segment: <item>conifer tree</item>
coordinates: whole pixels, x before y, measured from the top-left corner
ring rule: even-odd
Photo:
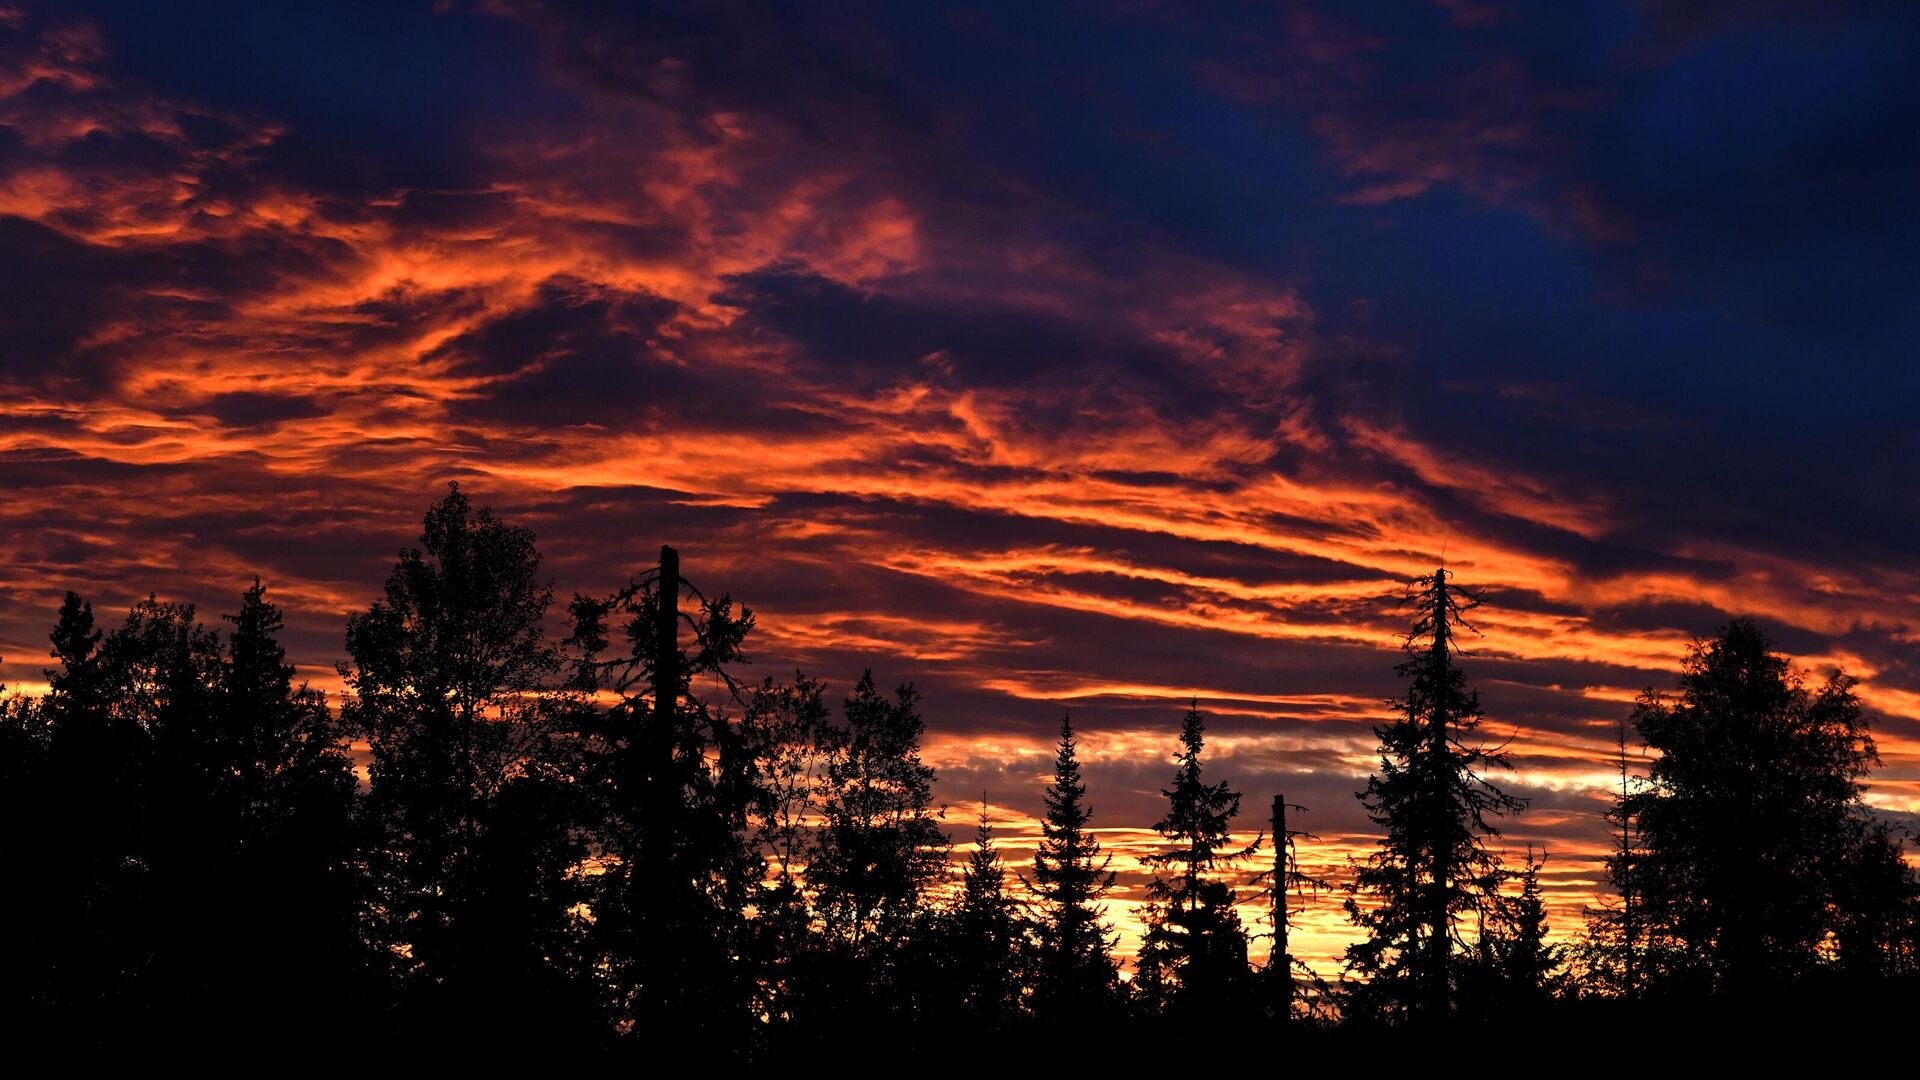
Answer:
[[[962,1007],[977,1029],[995,1030],[1011,1022],[1018,1008],[1023,956],[1022,926],[1016,903],[1006,892],[1006,873],[993,842],[993,833],[983,799],[973,847],[963,871],[960,894],[954,910],[950,930],[950,956],[955,984],[962,998]]]
[[[1499,924],[1493,938],[1499,1004],[1506,1014],[1538,1010],[1557,993],[1562,981],[1561,970],[1565,962],[1566,948],[1549,940],[1550,930],[1540,878],[1547,857],[1544,850],[1537,861],[1529,844],[1523,869],[1514,875],[1520,886],[1519,894],[1501,905]]]
[[[1348,970],[1362,977],[1360,1001],[1387,1017],[1438,1022],[1448,1014],[1452,1000],[1454,953],[1464,943],[1456,925],[1463,916],[1485,914],[1497,893],[1502,874],[1498,860],[1485,841],[1499,834],[1493,818],[1523,809],[1525,803],[1485,780],[1483,770],[1505,764],[1502,754],[1475,741],[1483,716],[1476,691],[1470,691],[1456,660],[1455,629],[1472,629],[1462,616],[1479,602],[1474,595],[1449,583],[1451,573],[1443,568],[1413,581],[1408,594],[1417,614],[1403,646],[1408,659],[1396,669],[1407,682],[1405,697],[1391,703],[1398,715],[1394,723],[1375,727],[1380,741],[1380,767],[1358,797],[1384,834],[1377,851],[1356,869],[1346,903],[1350,918],[1367,936],[1347,949]]]
[[[72,592],[66,592],[50,637],[55,666],[44,671],[50,688],[35,711],[34,725],[41,743],[38,824],[24,839],[38,885],[26,899],[32,933],[17,936],[20,948],[10,965],[26,984],[33,1010],[45,1021],[62,1024],[82,1017],[107,1013],[134,1015],[127,976],[148,952],[136,927],[143,918],[140,791],[148,740],[138,718],[121,706],[91,604]]]
[[[6,962],[0,964],[0,1014],[21,1025],[47,1030],[54,1016],[48,996],[55,953],[42,934],[25,932],[30,928],[48,927],[56,916],[48,901],[58,901],[61,882],[52,879],[54,829],[47,828],[47,743],[44,713],[40,702],[0,684],[0,864],[9,867],[10,887],[0,888],[0,923],[17,928],[5,952]]]
[[[1235,908],[1236,892],[1216,875],[1253,855],[1261,841],[1241,849],[1232,845],[1231,826],[1242,799],[1225,781],[1209,784],[1203,778],[1204,722],[1194,703],[1184,716],[1173,786],[1162,791],[1169,809],[1155,829],[1174,846],[1142,859],[1157,874],[1148,887],[1147,929],[1139,959],[1136,983],[1145,997],[1171,1012],[1218,1017],[1250,1005],[1247,937]]]
[[[293,681],[295,673],[279,640],[284,620],[257,579],[228,621],[233,625],[220,677],[221,770],[232,790],[227,811],[234,816],[235,841],[228,881],[230,952],[246,961],[237,974],[236,998],[253,1003],[245,1011],[256,1031],[284,1033],[292,1016],[339,1015],[342,996],[364,991],[358,982],[364,961],[359,945],[360,882],[355,871],[357,785],[347,751],[347,733],[328,708],[322,693]],[[264,999],[258,991],[267,985],[276,991]]]
[[[1103,922],[1102,902],[1117,880],[1110,861],[1090,827],[1093,812],[1085,803],[1086,792],[1070,717],[1063,714],[1052,782],[1045,793],[1041,840],[1035,854],[1032,879],[1026,882],[1039,907],[1036,929],[1039,953],[1035,975],[1034,1012],[1043,1023],[1067,1023],[1100,1015],[1111,1004],[1117,972],[1111,953],[1115,937]]]
[[[1292,1021],[1296,996],[1295,968],[1303,969],[1311,977],[1318,978],[1294,957],[1291,946],[1291,930],[1294,924],[1290,896],[1321,893],[1331,887],[1327,881],[1302,869],[1297,850],[1299,841],[1318,839],[1308,832],[1288,826],[1288,811],[1305,811],[1303,806],[1288,803],[1282,794],[1273,797],[1272,837],[1273,865],[1253,879],[1262,886],[1261,896],[1268,900],[1273,943],[1268,962],[1258,975],[1273,1019],[1283,1024]]]

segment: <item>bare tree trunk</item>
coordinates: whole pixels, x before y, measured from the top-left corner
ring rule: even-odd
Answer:
[[[1273,885],[1273,901],[1274,945],[1269,965],[1278,980],[1276,1012],[1279,1020],[1284,1024],[1291,1019],[1294,990],[1289,936],[1287,891],[1289,882],[1288,841],[1285,798],[1277,793],[1273,799],[1272,823],[1274,850]]]

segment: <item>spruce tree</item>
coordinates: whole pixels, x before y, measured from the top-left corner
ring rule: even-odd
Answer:
[[[1539,1010],[1554,997],[1561,984],[1566,948],[1549,940],[1550,929],[1540,878],[1547,857],[1544,850],[1537,861],[1529,844],[1523,869],[1514,875],[1520,886],[1517,897],[1503,898],[1497,929],[1492,931],[1493,955],[1497,965],[1495,973],[1500,1009],[1507,1014]]]
[[[1455,630],[1472,629],[1462,616],[1479,602],[1476,596],[1449,583],[1451,573],[1443,568],[1412,582],[1407,597],[1416,607],[1415,619],[1402,647],[1408,658],[1396,670],[1408,682],[1404,697],[1390,703],[1398,715],[1393,723],[1374,728],[1380,740],[1380,766],[1359,796],[1370,817],[1384,832],[1377,851],[1356,869],[1345,904],[1350,918],[1367,936],[1347,949],[1347,967],[1361,979],[1360,1002],[1387,1017],[1438,1022],[1448,1014],[1452,1002],[1454,954],[1463,941],[1456,925],[1463,916],[1484,914],[1492,905],[1502,876],[1498,860],[1485,841],[1499,834],[1492,818],[1521,810],[1526,803],[1485,780],[1483,770],[1506,764],[1502,754],[1475,741],[1484,718],[1476,691],[1469,690],[1456,660]]]
[[[15,929],[6,949],[6,962],[0,965],[0,1013],[19,1025],[46,1030],[55,1016],[47,994],[56,953],[39,929],[52,926],[55,915],[50,902],[58,902],[61,883],[51,879],[53,847],[58,842],[45,817],[49,800],[46,731],[41,703],[0,684],[0,864],[9,867],[9,886],[0,889],[0,922]]]
[[[973,847],[963,871],[960,892],[951,920],[949,953],[954,987],[961,997],[961,1006],[976,1030],[994,1030],[1007,1026],[1018,1010],[1023,958],[1022,921],[1018,915],[1018,906],[1006,891],[1006,873],[993,842],[993,834],[983,799]]]
[[[1250,1005],[1247,937],[1235,908],[1236,892],[1216,875],[1253,855],[1260,841],[1241,849],[1232,845],[1231,826],[1242,799],[1225,781],[1209,784],[1203,778],[1204,722],[1194,703],[1184,716],[1173,786],[1162,791],[1169,809],[1155,829],[1174,846],[1142,859],[1157,874],[1148,887],[1147,929],[1137,967],[1137,988],[1150,1002],[1175,1013],[1220,1017]]]
[[[71,1034],[85,1042],[101,1037],[89,1018],[101,1015],[133,1015],[129,976],[149,950],[137,928],[144,917],[141,790],[149,741],[139,718],[121,705],[91,604],[69,591],[63,599],[50,639],[55,666],[45,671],[50,689],[38,706],[35,726],[42,743],[40,792],[45,800],[36,813],[27,854],[39,883],[28,903],[32,932],[17,937],[21,948],[11,965],[27,982],[35,1010],[43,1021],[75,1027]],[[24,868],[17,879],[30,880]]]
[[[1112,955],[1114,936],[1104,923],[1102,902],[1117,880],[1110,861],[1090,827],[1093,812],[1085,803],[1086,789],[1076,754],[1076,743],[1069,716],[1063,714],[1052,782],[1045,792],[1041,839],[1035,854],[1032,879],[1025,881],[1039,908],[1036,930],[1039,952],[1034,991],[1034,1013],[1044,1023],[1068,1023],[1100,1016],[1112,1004],[1117,971]]]

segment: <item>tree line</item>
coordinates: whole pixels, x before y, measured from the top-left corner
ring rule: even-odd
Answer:
[[[753,613],[685,581],[673,552],[614,594],[571,598],[559,638],[532,533],[473,507],[457,486],[427,511],[418,546],[402,552],[378,601],[348,619],[339,709],[297,679],[278,640],[282,618],[257,581],[219,631],[189,607],[148,598],[110,630],[71,592],[57,613],[45,694],[0,698],[0,914],[8,931],[0,1009],[18,1031],[107,1045],[144,1038],[310,1039],[326,1031],[394,1045],[646,1050],[670,1042],[736,1061],[951,1043],[958,1032],[1010,1041],[1114,1029],[1232,1039],[1399,1033],[1637,1009],[1798,1000],[1811,993],[1909,994],[1920,970],[1920,888],[1896,830],[1863,803],[1863,782],[1878,758],[1852,678],[1837,673],[1812,686],[1744,619],[1693,645],[1674,692],[1646,691],[1620,729],[1607,899],[1567,941],[1551,934],[1540,880],[1546,852],[1506,861],[1499,828],[1527,805],[1494,781],[1507,762],[1457,659],[1475,598],[1440,569],[1413,582],[1400,696],[1360,799],[1381,837],[1341,890],[1357,936],[1334,982],[1296,962],[1288,947],[1295,898],[1330,886],[1301,868],[1284,798],[1252,845],[1233,839],[1243,795],[1207,772],[1204,717],[1196,705],[1182,717],[1136,961],[1124,976],[1106,903],[1117,877],[1096,833],[1071,718],[1062,717],[1036,854],[1016,867],[1001,858],[984,811],[958,863],[920,746],[924,731],[917,691],[864,677],[837,703],[817,678],[742,679]],[[1264,931],[1239,915],[1247,902],[1271,912]],[[1265,964],[1249,958],[1261,935],[1273,939]]]

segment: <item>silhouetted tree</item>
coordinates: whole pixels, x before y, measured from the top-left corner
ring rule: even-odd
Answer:
[[[1523,869],[1509,876],[1520,885],[1517,896],[1504,895],[1482,916],[1481,931],[1475,943],[1476,967],[1463,976],[1476,984],[1478,1010],[1486,1020],[1501,1021],[1537,1013],[1553,999],[1561,987],[1566,948],[1549,940],[1550,929],[1539,877],[1546,855],[1536,861],[1530,844]]]
[[[348,621],[347,646],[354,663],[340,670],[351,692],[344,717],[366,739],[371,751],[369,809],[377,833],[369,856],[377,885],[372,911],[373,944],[390,960],[402,984],[401,1021],[430,1031],[487,1031],[492,1039],[509,1041],[576,1030],[590,1014],[572,972],[575,891],[571,879],[582,854],[572,824],[566,748],[551,714],[561,659],[543,629],[552,591],[538,579],[539,558],[531,531],[501,522],[488,510],[473,511],[456,484],[426,512],[419,548],[402,551],[382,599]],[[501,1002],[517,1003],[511,1017],[498,1014]]]
[[[790,685],[768,678],[755,688],[741,725],[745,751],[754,768],[752,827],[758,857],[771,869],[752,902],[757,914],[751,926],[753,975],[760,996],[754,1010],[773,1026],[788,1028],[804,1020],[807,1011],[806,992],[817,989],[809,963],[814,944],[811,905],[802,872],[810,848],[826,777],[825,743],[831,725],[822,683],[798,673]]]
[[[697,619],[679,612],[678,555],[663,548],[663,566],[607,599],[576,597],[572,603],[573,689],[588,696],[574,712],[574,724],[587,740],[583,773],[593,815],[593,851],[601,872],[591,878],[591,952],[614,1025],[646,1047],[660,1040],[698,1038],[722,1054],[744,1054],[755,1013],[746,913],[767,869],[751,845],[750,816],[758,796],[747,746],[725,710],[737,695],[727,665],[744,661],[742,646],[753,626],[753,614],[722,596],[700,602]],[[625,648],[609,654],[610,620],[617,620]],[[711,701],[694,689],[705,678],[720,691]],[[691,647],[683,647],[676,627],[692,622]],[[610,691],[616,701],[603,709],[591,700]]]
[[[1137,963],[1136,988],[1143,998],[1176,1015],[1224,1019],[1253,1006],[1247,936],[1235,909],[1236,892],[1215,875],[1252,856],[1261,841],[1240,849],[1232,844],[1231,825],[1242,799],[1225,781],[1209,784],[1203,780],[1204,723],[1195,702],[1183,719],[1173,787],[1162,791],[1168,802],[1167,813],[1154,827],[1173,847],[1142,858],[1157,874],[1148,886],[1147,929]]]
[[[74,867],[65,848],[77,839],[57,816],[50,766],[46,703],[0,686],[0,864],[8,868],[7,880],[0,884],[0,923],[15,929],[0,939],[0,1014],[26,1029],[46,1029],[55,1023],[60,1004],[55,976],[58,953],[77,944],[71,937],[62,940],[55,935],[74,931],[69,903],[80,895],[67,873]]]
[[[880,1011],[906,1006],[892,990],[907,939],[920,928],[930,890],[946,869],[949,845],[931,795],[935,771],[920,760],[919,743],[925,728],[917,709],[918,695],[910,685],[900,686],[891,701],[877,690],[871,672],[866,672],[844,703],[844,724],[828,732],[825,787],[820,822],[807,873],[815,888],[818,916],[838,960],[833,980],[840,1001],[865,1000],[868,1008]]]
[[[319,694],[294,687],[275,637],[280,620],[257,584],[243,599],[230,646],[197,620],[192,607],[147,598],[109,635],[94,628],[90,607],[69,593],[52,637],[60,667],[48,673],[52,691],[38,709],[10,706],[5,729],[36,773],[21,779],[36,800],[12,851],[38,885],[34,900],[14,900],[13,912],[55,936],[19,949],[11,968],[23,1013],[90,1038],[161,1037],[189,1029],[239,1041],[266,1038],[286,1029],[295,1011],[311,1024],[317,1011],[343,1008],[360,964],[351,871],[353,782],[339,733]]]
[[[1394,723],[1374,729],[1380,740],[1380,768],[1358,797],[1384,833],[1378,850],[1356,869],[1346,905],[1350,917],[1367,935],[1347,950],[1348,970],[1363,978],[1355,1000],[1364,1010],[1433,1022],[1445,1018],[1450,1006],[1455,946],[1464,945],[1455,923],[1464,914],[1483,914],[1497,893],[1502,871],[1485,841],[1499,833],[1491,818],[1523,809],[1525,801],[1507,794],[1485,779],[1481,770],[1506,763],[1499,752],[1472,741],[1484,717],[1475,691],[1469,691],[1456,660],[1455,627],[1472,628],[1461,616],[1479,603],[1474,595],[1449,584],[1450,572],[1441,569],[1415,580],[1407,593],[1418,614],[1403,647],[1409,658],[1396,669],[1408,681],[1405,697],[1390,703],[1400,715]]]
[[[1631,719],[1654,755],[1648,784],[1621,800],[1637,826],[1641,849],[1634,876],[1656,954],[1657,973],[1670,991],[1690,986],[1746,994],[1761,993],[1808,973],[1821,963],[1828,936],[1850,921],[1848,875],[1876,833],[1867,827],[1861,782],[1878,758],[1850,676],[1837,671],[1811,691],[1756,624],[1743,618],[1730,623],[1715,639],[1694,642],[1684,664],[1677,697],[1650,690],[1642,695]],[[1866,854],[1867,863],[1884,862],[1885,855]],[[1856,936],[1857,949],[1873,948]]]
[[[1586,932],[1575,955],[1582,972],[1581,986],[1588,992],[1633,999],[1638,997],[1643,974],[1646,939],[1644,905],[1639,896],[1637,881],[1639,851],[1629,797],[1640,783],[1630,772],[1625,722],[1617,731],[1616,765],[1619,778],[1616,799],[1603,816],[1612,830],[1612,847],[1603,863],[1617,898],[1603,900],[1598,908],[1588,909]]]
[[[1835,891],[1832,903],[1832,947],[1839,972],[1857,985],[1920,973],[1920,883],[1901,843],[1889,823],[1857,814],[1841,861],[1835,868]]]
[[[139,854],[144,825],[140,796],[149,739],[139,717],[127,706],[113,675],[90,604],[68,591],[50,637],[56,666],[46,671],[49,689],[39,708],[37,722],[45,742],[42,782],[36,786],[44,808],[33,828],[45,838],[26,842],[37,872],[20,880],[36,879],[34,933],[20,939],[19,967],[45,1018],[135,1014],[134,978],[146,960],[145,865]]]
[[[206,890],[226,898],[216,909],[226,930],[224,944],[200,943],[227,953],[238,962],[226,994],[230,1009],[257,1034],[283,1035],[323,1018],[345,1023],[355,1012],[351,1004],[369,991],[362,981],[367,962],[360,945],[355,806],[358,790],[347,748],[347,732],[329,710],[322,694],[294,681],[295,672],[279,640],[284,621],[259,580],[243,595],[238,613],[225,617],[233,625],[220,678],[217,778],[229,792],[221,812],[231,816],[234,844],[225,876]]]
[[[993,844],[993,834],[983,800],[972,851],[963,871],[960,893],[946,929],[945,975],[974,1031],[994,1031],[1008,1026],[1019,1012],[1026,951],[1019,905],[1006,891],[1006,871]]]
[[[1092,812],[1085,802],[1086,788],[1082,778],[1070,717],[1063,715],[1052,781],[1045,794],[1045,811],[1031,879],[1027,884],[1039,907],[1036,929],[1039,953],[1033,990],[1033,1010],[1042,1023],[1068,1025],[1099,1017],[1111,1007],[1118,973],[1111,953],[1115,938],[1103,922],[1102,902],[1117,878],[1090,827]]]
[[[1298,858],[1297,845],[1300,840],[1316,839],[1311,833],[1288,826],[1288,810],[1304,811],[1304,807],[1287,803],[1283,795],[1274,795],[1272,807],[1273,866],[1253,879],[1262,886],[1260,895],[1268,901],[1273,944],[1267,965],[1259,971],[1257,978],[1272,1019],[1284,1024],[1293,1020],[1296,997],[1296,968],[1317,982],[1319,978],[1294,957],[1291,947],[1291,932],[1294,922],[1290,897],[1324,892],[1332,886],[1325,879],[1303,871]]]

